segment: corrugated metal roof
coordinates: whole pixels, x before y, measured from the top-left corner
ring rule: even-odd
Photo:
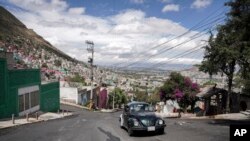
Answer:
[[[208,86],[203,88],[202,87],[201,92],[200,92],[195,96],[202,98],[202,97],[206,97],[212,89],[214,87],[212,86]]]

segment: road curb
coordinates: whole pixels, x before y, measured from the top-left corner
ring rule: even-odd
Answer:
[[[60,101],[60,104],[68,105],[71,106],[84,109],[90,111],[92,111],[88,109],[90,108],[83,106],[79,105],[67,102]]]
[[[102,113],[113,113],[123,110],[121,109],[117,109],[111,110],[113,109],[109,109],[106,111],[98,110]]]
[[[70,115],[66,115],[62,117],[50,119],[41,119],[37,121],[30,122],[21,124],[14,124],[10,126],[4,127],[0,127],[0,130],[7,130],[7,129],[16,127],[21,126],[33,124],[36,124],[37,123],[50,121],[57,120],[61,119],[68,118],[75,115],[76,114],[71,113]]]

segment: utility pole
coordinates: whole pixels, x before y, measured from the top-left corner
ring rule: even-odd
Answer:
[[[90,103],[89,108],[91,111],[93,104],[93,67],[94,53],[94,45],[93,41],[86,40],[85,42],[87,45],[87,50],[90,54],[91,52],[91,57],[88,58],[88,63],[90,64],[91,72],[91,77],[90,75],[91,83],[91,88]]]
[[[114,102],[115,94],[115,89],[114,89],[113,102],[113,107],[112,105],[114,111],[114,104],[115,106]]]
[[[115,106],[115,99],[114,101],[116,94],[116,90],[118,82],[116,79],[115,84],[114,92],[113,99],[113,110]]]

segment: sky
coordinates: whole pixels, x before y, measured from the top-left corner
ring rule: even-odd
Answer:
[[[86,49],[87,47],[85,40],[93,41],[95,50],[94,57],[94,63],[101,66],[138,67],[143,67],[146,69],[154,68],[175,69],[182,69],[185,67],[200,63],[203,58],[203,49],[199,49],[207,44],[208,35],[208,31],[211,30],[215,32],[216,25],[223,24],[225,17],[225,13],[229,10],[224,6],[225,0],[0,0],[0,4],[13,14],[29,28],[33,30],[56,47],[72,57],[82,61],[87,62],[89,55]]]

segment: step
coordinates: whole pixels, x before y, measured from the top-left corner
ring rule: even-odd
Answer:
[[[250,112],[242,111],[239,113],[246,115],[246,116],[250,116]]]

